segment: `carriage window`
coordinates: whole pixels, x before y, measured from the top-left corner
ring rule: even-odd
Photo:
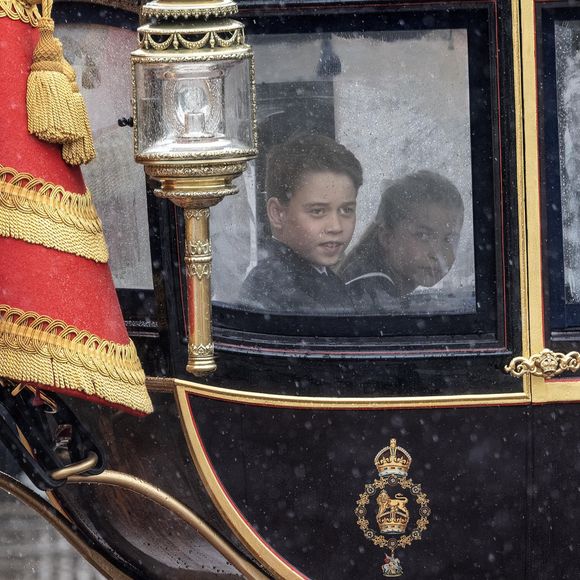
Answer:
[[[65,55],[75,70],[79,87],[85,99],[93,133],[97,158],[82,168],[83,176],[103,223],[110,255],[109,263],[125,319],[129,326],[154,326],[155,306],[150,246],[145,173],[133,160],[133,132],[127,121],[132,114],[131,97],[130,52],[135,48],[137,16],[131,13],[83,4],[74,7],[63,5],[55,6],[55,19],[57,23],[57,33],[63,44]]]
[[[543,124],[540,131],[542,152],[542,192],[545,210],[546,246],[543,252],[547,275],[546,286],[549,293],[548,326],[553,332],[572,332],[580,326],[580,215],[578,211],[580,200],[578,185],[580,181],[580,165],[578,160],[580,151],[580,118],[577,105],[580,94],[580,12],[576,9],[546,9],[542,10],[540,44],[540,73],[542,78],[540,96]]]
[[[97,157],[94,161],[82,168],[84,178],[88,188],[93,194],[96,207],[103,222],[110,253],[110,265],[116,287],[120,289],[153,289],[150,255],[145,178],[142,168],[133,161],[133,137],[131,127],[119,125],[119,119],[125,119],[131,116],[131,86],[130,63],[128,57],[119,59],[119,55],[129,55],[135,46],[135,29],[100,24],[68,23],[59,25],[58,33],[66,55],[76,72],[78,83],[86,102],[93,132]]]
[[[248,251],[240,254],[230,252],[216,270],[224,276],[215,280],[215,299],[271,312],[366,312],[374,314],[415,313],[466,313],[475,311],[475,293],[467,32],[464,28],[430,31],[391,31],[367,33],[258,36],[254,38],[258,76],[259,132],[263,151],[253,176],[244,180],[243,195],[231,202],[239,212],[224,205],[215,222],[218,229],[223,214],[248,217],[242,231],[229,232],[244,243]],[[228,280],[236,282],[235,293]]]
[[[256,56],[259,157],[238,181],[240,192],[212,209],[212,240],[214,252],[213,297],[219,325],[286,334],[415,334],[494,333],[497,316],[497,254],[501,249],[494,238],[499,189],[494,173],[493,71],[489,50],[490,35],[488,10],[372,14],[372,18],[327,16],[306,33],[300,19],[260,19],[259,24],[248,23],[248,34]],[[244,311],[242,322],[236,313]]]

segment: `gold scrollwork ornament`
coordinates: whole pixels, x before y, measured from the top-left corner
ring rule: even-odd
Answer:
[[[199,262],[194,262],[192,258],[186,258],[186,275],[191,278],[195,277],[200,280],[206,278],[210,278],[211,274],[211,263],[207,262],[197,263]]]
[[[400,560],[395,555],[395,549],[408,547],[413,541],[422,539],[423,532],[427,529],[429,522],[428,518],[431,513],[427,496],[422,490],[421,484],[417,484],[407,477],[412,458],[405,449],[397,446],[396,439],[392,438],[388,446],[379,451],[375,458],[375,465],[379,475],[372,483],[366,483],[364,492],[360,494],[354,513],[357,517],[357,523],[365,538],[375,545],[387,550],[381,569],[384,577],[398,577],[404,574]],[[410,533],[405,533],[411,518],[411,512],[407,506],[409,499],[404,493],[393,491],[397,488],[409,492],[415,501],[417,518]],[[376,520],[378,527],[378,532],[371,527],[367,514],[367,509],[376,493]]]
[[[580,368],[580,353],[573,351],[566,354],[555,352],[548,349],[544,349],[538,354],[533,354],[529,358],[521,357],[516,357],[510,361],[510,363],[504,367],[505,372],[517,378],[519,378],[527,374],[548,379],[558,376],[566,372],[577,372]]]
[[[210,210],[207,208],[196,208],[194,209],[185,209],[185,215],[186,219],[192,219],[199,220],[203,218],[209,218],[210,214]]]

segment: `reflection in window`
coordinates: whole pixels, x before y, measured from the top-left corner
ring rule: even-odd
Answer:
[[[362,165],[364,180],[357,197],[356,224],[352,239],[335,264],[321,264],[346,282],[359,278],[351,312],[365,314],[464,314],[476,311],[467,30],[461,28],[429,31],[389,31],[383,32],[258,35],[251,38],[256,55],[260,155],[249,171],[239,179],[240,194],[226,199],[212,211],[212,235],[215,264],[213,280],[214,302],[260,310],[259,292],[249,307],[243,295],[244,280],[262,260],[271,257],[272,217],[268,212],[266,181],[267,158],[274,146],[307,133],[329,137],[349,149]],[[400,228],[384,219],[386,199],[403,183],[440,191],[438,200],[423,204],[401,201]],[[364,262],[356,253],[375,230],[387,264]],[[363,283],[365,275],[375,273],[374,286]],[[330,310],[324,306],[311,311],[322,314]]]
[[[560,180],[564,269],[567,303],[580,303],[580,130],[580,113],[578,106],[580,99],[580,21],[565,21],[555,24],[557,106],[560,167]]]
[[[63,44],[65,55],[75,70],[80,90],[85,98],[94,136],[97,158],[82,169],[87,186],[93,195],[96,207],[103,222],[110,253],[110,265],[116,287],[126,289],[153,289],[149,241],[145,178],[142,167],[134,162],[133,155],[132,131],[130,127],[119,127],[117,119],[131,117],[131,88],[130,59],[118,55],[129,55],[135,47],[135,31],[105,25],[65,24],[59,26],[57,33]]]

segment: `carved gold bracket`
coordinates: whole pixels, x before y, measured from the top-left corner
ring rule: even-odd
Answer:
[[[554,352],[548,349],[544,349],[538,354],[533,354],[529,358],[521,357],[516,357],[511,360],[509,364],[504,367],[505,372],[510,374],[515,377],[519,378],[528,374],[549,379],[559,375],[565,372],[577,372],[580,368],[580,353],[575,351],[566,354]]]

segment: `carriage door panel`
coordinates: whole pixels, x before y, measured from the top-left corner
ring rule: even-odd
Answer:
[[[225,200],[212,211],[212,243],[214,250],[213,311],[218,371],[197,383],[186,375],[183,354],[174,356],[179,405],[192,456],[212,498],[239,539],[275,576],[287,578],[373,577],[402,570],[411,577],[525,578],[528,573],[528,477],[530,466],[530,375],[515,376],[505,369],[516,356],[529,356],[528,284],[519,274],[526,260],[525,225],[518,214],[524,206],[523,127],[518,5],[508,2],[401,4],[386,2],[379,6],[322,4],[277,6],[244,4],[242,12],[256,55],[258,129],[261,153],[251,169],[239,180],[240,194]],[[308,286],[301,289],[313,302],[295,303],[271,281],[248,292],[247,280],[269,255],[272,233],[268,204],[268,156],[277,146],[304,134],[322,135],[343,144],[361,162],[364,180],[357,197],[357,223],[351,243],[331,270],[345,281],[377,272],[393,279],[393,261],[409,273],[419,261],[413,247],[437,234],[416,230],[417,221],[399,200],[392,210],[406,226],[407,241],[394,237],[395,222],[380,222],[386,192],[407,179],[436,174],[438,183],[451,183],[459,196],[453,208],[445,208],[446,223],[461,221],[451,253],[421,277],[414,270],[415,284],[340,312],[316,303]],[[365,272],[354,252],[373,236],[375,225],[390,239],[390,261]],[[167,311],[176,334],[184,339],[182,304],[169,299]],[[422,204],[434,224],[438,207],[428,191]],[[184,263],[177,243],[170,263]],[[183,274],[173,267],[176,288]],[[177,219],[173,230],[179,237],[181,225]]]

